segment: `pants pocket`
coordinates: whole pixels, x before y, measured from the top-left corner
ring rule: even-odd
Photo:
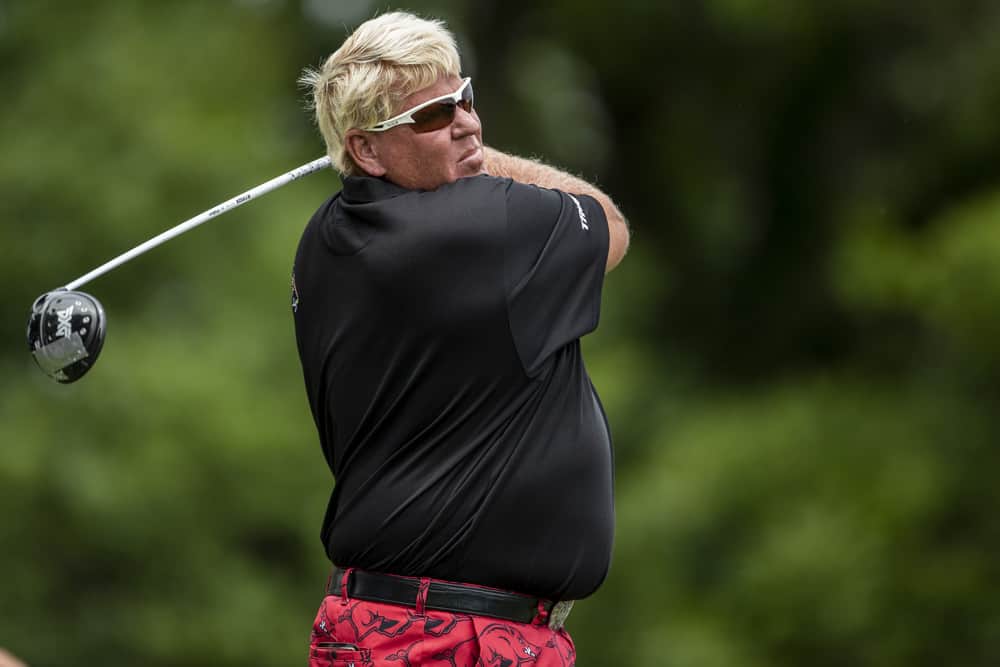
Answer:
[[[575,650],[568,634],[564,629],[556,632],[543,625],[523,624],[481,617],[473,617],[482,662],[487,665],[517,665],[521,667],[572,667],[575,663]]]
[[[372,667],[371,650],[344,643],[334,642],[317,642],[310,647],[309,667]]]

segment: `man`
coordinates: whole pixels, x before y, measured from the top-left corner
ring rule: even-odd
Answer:
[[[625,220],[610,199],[593,186],[553,168],[484,147],[470,79],[463,79],[454,39],[441,23],[391,12],[362,24],[321,67],[302,76],[313,92],[317,120],[333,163],[343,175],[343,190],[320,206],[303,233],[293,268],[293,311],[307,393],[325,457],[336,481],[323,524],[322,539],[334,568],[311,634],[310,665],[573,665],[576,650],[562,625],[572,600],[592,594],[607,575],[613,535],[613,477],[611,444],[605,416],[582,362],[579,338],[597,326],[603,276],[620,262],[629,243]]]

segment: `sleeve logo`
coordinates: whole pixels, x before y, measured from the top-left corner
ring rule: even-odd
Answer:
[[[589,230],[589,226],[587,222],[587,218],[585,213],[581,204],[577,198],[571,194],[567,195],[572,199],[577,209],[579,216],[581,228],[585,230]]]

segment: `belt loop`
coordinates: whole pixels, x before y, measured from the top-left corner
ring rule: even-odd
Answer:
[[[546,605],[546,601],[538,598],[535,617],[531,621],[531,625],[544,625],[549,617],[549,609]]]
[[[350,577],[354,570],[354,568],[348,567],[343,572],[341,579],[341,605],[346,606],[348,602],[348,585]]]
[[[420,578],[415,607],[416,607],[415,611],[418,616],[423,616],[425,611],[427,596],[431,580],[428,578]]]

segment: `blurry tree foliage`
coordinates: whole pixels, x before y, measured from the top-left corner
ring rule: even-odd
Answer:
[[[697,667],[1000,665],[1000,497],[995,480],[1000,454],[1000,2],[916,0],[647,2],[442,0],[410,3],[404,8],[447,19],[457,33],[490,145],[551,161],[596,181],[614,195],[633,224],[632,251],[606,284],[601,328],[584,345],[615,434],[619,528],[612,571],[600,592],[577,606],[569,622],[583,664]],[[110,317],[107,344],[98,367],[79,384],[57,387],[35,369],[25,348],[23,323],[33,298],[209,206],[324,152],[295,82],[301,67],[318,64],[377,3],[312,0],[0,2],[0,269],[5,287],[0,316],[0,644],[33,665],[212,666],[305,664],[308,633],[328,569],[317,534],[330,485],[304,395],[289,313],[289,266],[302,228],[315,207],[340,185],[332,171],[310,177],[167,244],[84,288],[102,300]]]

